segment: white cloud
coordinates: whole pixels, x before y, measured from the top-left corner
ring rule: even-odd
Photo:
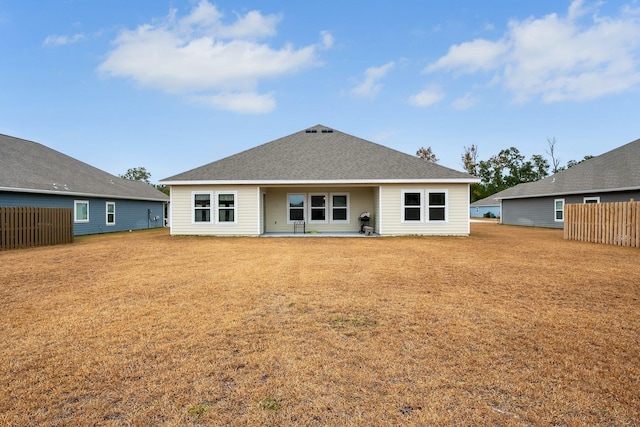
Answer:
[[[277,24],[281,21],[281,15],[263,15],[258,11],[250,11],[246,15],[238,16],[229,26],[222,22],[223,16],[215,6],[203,0],[186,17],[178,18],[176,10],[171,10],[168,16],[159,23],[142,25],[135,29],[121,31],[114,42],[115,47],[99,67],[100,71],[110,76],[131,78],[141,85],[159,89],[167,92],[209,100],[205,104],[222,109],[239,112],[268,112],[275,108],[274,94],[262,95],[257,92],[258,83],[264,79],[280,77],[319,64],[316,53],[318,47],[327,47],[333,37],[328,33],[322,34],[323,44],[296,48],[289,44],[279,48],[273,48],[266,43],[257,40],[275,36]]]
[[[53,46],[60,46],[75,43],[85,38],[84,34],[79,33],[69,37],[70,36],[51,35],[47,36],[43,42],[43,45],[48,47]]]
[[[259,114],[271,112],[275,109],[276,103],[272,93],[261,95],[250,92],[241,92],[239,93],[222,93],[214,95],[196,95],[189,98],[192,102],[218,109],[231,111],[233,112],[247,114]]]
[[[447,70],[458,69],[463,72],[472,73],[481,70],[488,70],[496,68],[500,63],[504,54],[507,50],[507,45],[501,41],[493,42],[482,39],[477,39],[473,41],[452,46],[447,54],[434,63],[426,67],[425,72],[431,72],[443,69]]]
[[[569,21],[573,21],[589,12],[589,9],[585,5],[583,0],[573,0],[568,9],[568,15],[567,17]]]
[[[330,32],[325,30],[321,32],[322,42],[322,47],[326,49],[330,49],[333,45],[335,41],[334,37],[333,36]]]
[[[356,96],[369,98],[371,99],[375,97],[383,86],[379,82],[394,66],[394,62],[390,62],[379,67],[371,67],[366,70],[364,80],[352,89],[351,93]]]
[[[394,136],[395,132],[395,131],[386,130],[382,130],[373,134],[372,138],[371,136],[371,141],[374,141],[383,142]]]
[[[627,90],[640,83],[640,14],[629,7],[622,8],[617,17],[602,17],[598,15],[599,3],[586,5],[584,0],[574,0],[568,8],[566,18],[553,13],[544,17],[510,21],[507,31],[501,39],[493,41],[481,39],[452,46],[447,54],[425,68],[426,73],[444,70],[464,73],[491,72],[490,82],[499,82],[512,94],[515,102],[525,102],[538,97],[547,102],[590,99]]]
[[[258,39],[268,37],[276,36],[276,26],[282,19],[280,15],[270,15],[264,16],[258,11],[250,11],[246,16],[239,16],[237,22],[230,26],[220,26],[219,35],[226,38],[239,38]]]
[[[444,99],[445,95],[440,87],[436,86],[432,86],[414,95],[409,98],[409,103],[416,106],[423,107],[429,106],[437,103]]]
[[[478,104],[479,100],[478,96],[472,93],[468,93],[463,96],[457,99],[452,102],[453,108],[457,110],[465,110],[470,108]]]

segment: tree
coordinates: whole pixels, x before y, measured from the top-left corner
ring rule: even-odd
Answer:
[[[138,167],[136,168],[132,168],[128,169],[124,175],[119,175],[120,178],[128,179],[129,180],[142,181],[150,184],[151,173],[147,172],[146,167]]]
[[[162,185],[158,185],[150,184],[153,186],[158,190],[167,195],[168,197],[170,194],[170,188],[166,186]]]
[[[543,156],[539,155],[532,155],[530,162],[533,164],[533,169],[531,174],[529,177],[530,181],[526,182],[536,181],[548,176],[549,168],[550,166],[548,162]]]
[[[552,169],[552,173],[554,174],[563,169],[559,167],[560,160],[559,159],[555,157],[555,149],[556,141],[555,137],[551,138],[547,138],[547,141],[549,149],[545,152],[550,156],[552,161],[551,165]]]
[[[478,149],[477,145],[473,144],[469,147],[464,146],[464,152],[461,157],[463,167],[466,172],[470,174],[475,176],[479,176],[479,172],[478,170],[479,166],[478,161]],[[470,202],[473,202],[482,198],[482,194],[485,192],[481,184],[475,183],[470,184]]]
[[[589,155],[585,155],[583,159],[579,161],[571,160],[568,161],[567,164],[566,168],[570,168],[578,164],[590,159],[594,157],[595,156]]]
[[[163,185],[155,185],[150,182],[151,173],[147,171],[145,167],[137,167],[128,169],[126,173],[122,175],[119,175],[119,177],[125,179],[138,181],[142,181],[152,186],[166,195],[170,195],[170,188]]]
[[[583,159],[579,161],[573,160],[569,160],[566,166],[559,166],[560,160],[555,157],[555,149],[556,141],[555,137],[551,138],[547,138],[548,145],[549,149],[545,152],[551,157],[552,163],[552,173],[554,174],[558,172],[572,167],[586,160],[593,158],[594,156],[590,155],[586,155]]]
[[[518,149],[514,147],[501,150],[498,154],[491,157],[487,160],[481,160],[477,162],[476,175],[481,179],[481,183],[473,187],[471,191],[471,197],[472,201],[481,199],[521,183],[536,181],[548,175],[549,164],[543,156],[539,155],[533,155],[530,160],[525,160],[525,156],[520,153]],[[465,156],[463,153],[463,161]]]
[[[477,175],[478,162],[477,157],[478,159],[478,148],[474,143],[469,147],[464,146],[464,152],[461,158],[463,167],[466,172],[472,175]]]
[[[439,160],[433,152],[430,146],[426,148],[422,147],[416,152],[417,156],[426,161],[437,163]]]

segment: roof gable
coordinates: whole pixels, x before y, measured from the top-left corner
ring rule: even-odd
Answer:
[[[38,193],[93,196],[128,199],[165,201],[169,198],[163,193],[144,182],[122,179],[38,143],[0,134],[0,189],[7,191],[22,191]]]
[[[557,195],[619,191],[640,189],[640,139],[634,141],[596,157],[591,158],[572,167],[534,182],[520,184],[491,197],[502,199],[549,196]]]
[[[312,181],[412,180],[463,180],[467,182],[476,182],[476,178],[468,174],[444,167],[392,149],[321,125],[310,128],[168,178],[160,182],[209,181],[254,181],[258,182],[291,181],[305,182]]]
[[[496,195],[489,196],[485,198],[476,201],[470,204],[471,207],[496,206],[500,206],[500,202],[497,200],[495,200],[495,196],[499,193],[496,193]]]

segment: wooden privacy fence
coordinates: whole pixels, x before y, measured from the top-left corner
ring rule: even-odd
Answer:
[[[640,203],[632,200],[628,202],[572,204],[565,205],[564,234],[564,239],[634,247],[640,247]]]
[[[61,244],[73,242],[73,208],[14,207],[0,207],[0,250]]]

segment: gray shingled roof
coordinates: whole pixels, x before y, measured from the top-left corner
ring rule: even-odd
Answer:
[[[495,198],[498,193],[494,194],[496,195],[492,195],[474,202],[469,206],[473,207],[492,206],[497,206],[501,203],[497,200]]]
[[[470,182],[477,182],[476,178],[468,174],[444,167],[372,142],[331,129],[321,125],[313,127],[171,177],[162,180],[163,183],[180,183],[192,181],[243,181],[266,182],[290,181],[305,182],[311,181],[416,180],[450,180]]]
[[[24,191],[38,193],[93,196],[126,199],[162,201],[169,201],[167,196],[144,182],[122,179],[38,143],[0,134],[0,191]]]
[[[640,189],[640,139],[625,145],[550,176],[534,182],[520,184],[489,197],[501,199],[522,198],[573,194],[607,192],[614,191],[635,190]]]

